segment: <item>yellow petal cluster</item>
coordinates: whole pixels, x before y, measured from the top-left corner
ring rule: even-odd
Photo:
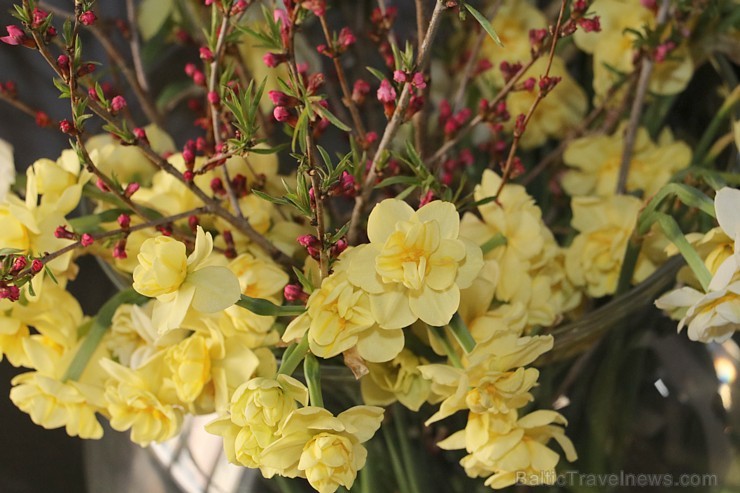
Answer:
[[[323,280],[320,288],[314,291],[309,298],[306,311],[291,322],[283,335],[283,340],[288,341],[299,339],[307,332],[311,352],[319,357],[328,358],[335,356],[355,347],[363,359],[372,362],[384,362],[392,359],[402,350],[404,343],[403,331],[399,328],[386,329],[376,323],[371,310],[370,296],[364,291],[350,282],[344,269],[339,266],[335,273]]]
[[[441,448],[449,450],[464,449],[469,453],[460,461],[470,477],[487,477],[485,484],[495,489],[504,488],[522,480],[526,484],[553,484],[556,477],[555,468],[560,456],[546,445],[551,439],[555,439],[563,450],[568,460],[573,461],[577,457],[572,444],[565,435],[562,426],[567,423],[561,415],[553,411],[538,410],[519,418],[517,412],[512,410],[507,414],[481,414],[470,412],[465,430],[460,430],[438,444]]]
[[[419,319],[432,326],[446,325],[458,308],[460,300],[460,289],[468,287],[483,265],[480,248],[459,235],[459,216],[453,204],[447,202],[433,201],[416,211],[399,199],[385,199],[374,208],[368,219],[368,235],[370,243],[353,249],[347,258],[349,282],[369,293],[372,316],[381,326],[389,328],[404,328]]]
[[[278,375],[276,379],[268,378],[254,378],[241,385],[232,395],[228,415],[219,418],[207,425],[207,431],[223,437],[225,453],[230,462],[253,468],[260,467],[265,477],[270,477],[278,471],[267,467],[262,459],[263,450],[280,437],[280,428],[291,413],[298,408],[298,404],[305,406],[308,401],[308,391],[305,386],[293,378],[285,375]]]
[[[220,311],[231,306],[239,299],[241,294],[239,282],[235,275],[225,266],[213,264],[218,260],[211,254],[213,247],[212,237],[199,226],[197,232],[194,251],[187,258],[184,244],[170,237],[160,236],[146,240],[142,245],[137,259],[139,263],[133,274],[134,281],[133,288],[139,293],[157,299],[153,315],[155,325],[161,333],[179,327],[191,307],[198,312],[211,313]]]
[[[601,28],[600,32],[586,32],[580,29],[574,33],[575,44],[582,50],[593,55],[593,66],[594,74],[593,87],[597,97],[604,97],[610,89],[620,78],[619,73],[631,73],[634,69],[635,42],[639,40],[636,33],[644,34],[646,26],[654,30],[656,22],[655,14],[645,7],[640,0],[596,0],[589,5],[589,12],[599,16]],[[684,43],[671,52],[667,60],[657,63],[648,86],[651,92],[663,95],[677,94],[685,88],[692,76],[694,67],[688,48]]]
[[[624,129],[619,129],[612,135],[594,135],[577,139],[569,143],[563,155],[563,160],[571,169],[563,177],[562,186],[570,196],[607,196],[615,195],[624,147]],[[684,142],[674,141],[669,131],[663,133],[657,143],[652,141],[646,128],[638,128],[627,177],[626,192],[640,192],[647,197],[653,196],[678,171],[688,166],[691,160],[691,150]]]
[[[311,406],[296,409],[291,413],[280,428],[280,437],[269,445],[262,453],[262,464],[274,469],[281,475],[289,477],[305,477],[314,489],[320,493],[333,493],[341,486],[350,489],[354,483],[358,470],[364,466],[368,452],[362,444],[371,438],[380,426],[383,416],[383,408],[371,406],[355,406],[334,417],[327,409]]]
[[[369,373],[360,380],[363,401],[370,405],[387,406],[397,401],[412,411],[418,411],[423,403],[431,397],[431,381],[422,377],[421,366],[429,362],[425,359],[417,356],[410,350],[404,349],[393,359],[385,363],[367,363]]]
[[[579,232],[567,250],[565,258],[565,269],[570,280],[578,287],[583,287],[590,297],[602,297],[615,291],[626,247],[636,222],[637,216],[643,203],[635,197],[623,195],[615,195],[606,198],[596,197],[575,197],[572,201],[573,218],[571,224]]]

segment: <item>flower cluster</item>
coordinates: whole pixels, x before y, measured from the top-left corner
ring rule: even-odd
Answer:
[[[416,2],[418,21],[413,27],[397,7],[382,2],[365,18],[343,19],[346,9],[329,0],[258,2],[223,0],[188,3],[187,14],[172,2],[140,1],[135,23],[105,17],[92,0],[80,0],[70,12],[27,0],[16,6],[17,25],[8,25],[1,49],[36,51],[54,72],[54,86],[67,104],[63,120],[26,101],[22,85],[0,80],[0,100],[31,116],[42,132],[60,130],[71,143],[56,159],[38,159],[16,178],[13,146],[0,140],[0,358],[28,370],[13,379],[10,399],[38,425],[89,439],[103,436],[102,418],[142,447],[178,436],[188,415],[213,415],[207,431],[222,438],[226,458],[233,464],[259,470],[265,478],[302,478],[319,493],[355,488],[369,493],[371,481],[356,481],[367,463],[390,459],[388,491],[417,492],[410,441],[444,464],[456,456],[465,475],[495,489],[554,482],[561,454],[571,463],[579,457],[564,431],[573,409],[550,411],[550,386],[562,376],[543,365],[544,358],[563,358],[585,348],[559,346],[558,331],[667,270],[679,255],[688,263],[676,276],[681,286],[656,300],[694,340],[724,342],[740,329],[740,194],[735,162],[740,124],[730,129],[727,121],[740,99],[723,44],[739,32],[723,20],[737,18],[737,2],[726,0],[662,2],[611,0],[544,2],[520,0]],[[96,255],[122,287],[92,317],[84,315],[72,292],[80,255]],[[710,121],[690,125],[681,99],[698,67],[711,57],[726,87],[713,92],[727,97]],[[173,63],[165,53],[187,53],[164,86],[151,84],[140,56],[142,42],[155,63]],[[92,32],[118,66],[114,76],[86,58],[79,36]],[[338,384],[326,373],[340,369],[350,378]],[[100,24],[119,26],[125,45]],[[382,425],[399,428],[395,438],[379,431]],[[192,128],[182,133],[182,115],[191,115]],[[353,398],[335,403],[341,387]]]

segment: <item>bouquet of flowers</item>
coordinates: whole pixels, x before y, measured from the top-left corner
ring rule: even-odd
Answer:
[[[577,460],[576,448],[566,434],[566,418],[553,408],[546,391],[562,374],[539,386],[544,363],[598,348],[598,337],[583,347],[564,347],[570,326],[611,305],[656,277],[679,283],[674,291],[644,300],[668,312],[695,342],[728,342],[740,325],[740,224],[738,90],[733,63],[740,61],[739,4],[732,0],[469,0],[363,1],[127,0],[128,19],[111,17],[92,0],[69,0],[65,6],[25,0],[13,6],[17,24],[6,27],[2,50],[27,48],[46,62],[66,116],[56,121],[13,81],[0,81],[0,99],[69,137],[69,147],[54,159],[39,159],[15,177],[11,145],[2,143],[0,206],[0,356],[28,371],[14,378],[10,399],[38,425],[92,440],[103,436],[102,418],[141,446],[176,438],[187,415],[214,414],[205,430],[221,437],[228,461],[275,478],[286,492],[299,486],[282,478],[304,478],[315,491],[455,491],[555,483],[557,465]],[[85,315],[69,289],[82,255],[96,255],[122,288],[93,315]],[[355,377],[339,383],[325,375],[339,367]],[[90,59],[90,45],[100,45],[110,64]],[[340,385],[356,389],[356,399],[340,399]],[[425,479],[420,465],[443,464]],[[153,78],[154,69],[165,64],[175,69]]]

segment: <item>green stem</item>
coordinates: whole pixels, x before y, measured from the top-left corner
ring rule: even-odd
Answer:
[[[282,362],[278,371],[278,374],[292,375],[292,374],[307,354],[309,349],[308,337],[305,334],[303,338],[299,343],[291,345],[285,352]]]
[[[437,340],[443,347],[448,357],[453,365],[457,368],[463,368],[462,362],[459,357],[455,352],[453,347],[446,335],[444,328],[438,327],[433,327],[429,326],[429,331]]]
[[[630,288],[633,275],[641,247],[641,237],[637,236],[633,233],[628,242],[622,264],[615,294],[616,296],[625,292]]]
[[[297,481],[295,480],[276,475],[274,478],[275,481],[282,493],[302,493],[302,489],[298,485]]]
[[[236,305],[246,309],[258,315],[267,316],[293,316],[302,314],[306,309],[306,307],[302,305],[277,305],[268,300],[257,298],[253,298],[242,294],[240,300],[236,302]]]
[[[387,426],[381,426],[381,427],[391,461],[392,467],[397,480],[398,488],[400,493],[411,493],[410,489],[401,459],[393,441],[393,438]]]
[[[503,233],[498,232],[492,237],[480,246],[481,249],[484,255],[497,248],[500,246],[503,246],[507,244],[507,240]]]
[[[655,212],[655,220],[663,230],[667,237],[674,243],[701,284],[705,292],[707,291],[712,278],[712,275],[705,265],[703,261],[691,244],[686,239],[674,218],[663,213]]]
[[[403,406],[397,403],[394,407],[394,423],[399,442],[402,459],[404,464],[404,468],[407,472],[407,478],[411,493],[421,493],[422,490],[419,484],[419,478],[417,473],[418,469],[411,450],[408,434],[410,428],[406,424],[404,418],[404,411]]]
[[[637,231],[639,235],[644,235],[648,230],[654,221],[654,216],[655,212],[661,203],[669,196],[674,196],[686,205],[697,208],[711,217],[715,217],[714,202],[703,193],[695,188],[679,183],[669,183],[661,188],[659,192],[650,200],[638,219],[638,227]]]
[[[476,342],[469,331],[465,323],[460,316],[459,313],[455,313],[452,318],[449,325],[452,333],[457,341],[466,353],[470,353],[476,347]]]
[[[304,362],[304,375],[309,390],[310,404],[317,407],[324,407],[321,385],[320,366],[316,357],[313,354],[309,353],[305,355]]]
[[[726,120],[740,100],[740,86],[736,86],[724,102],[706,129],[695,148],[692,164],[705,165],[709,164],[705,160],[707,154],[717,135],[720,131]]]

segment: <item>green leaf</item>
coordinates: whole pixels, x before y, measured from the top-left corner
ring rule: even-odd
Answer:
[[[367,66],[366,69],[381,82],[387,78],[383,73],[373,67]]]
[[[313,285],[309,278],[305,276],[305,274],[299,269],[293,266],[293,270],[298,280],[302,287],[305,292],[310,294],[314,289]]]
[[[458,313],[455,313],[452,318],[449,325],[452,333],[457,341],[466,353],[470,353],[476,346],[476,342],[473,338],[464,322]]]
[[[88,332],[63,377],[63,381],[72,380],[78,380],[84,371],[89,361],[99,344],[111,324],[113,316],[118,307],[123,304],[141,304],[150,299],[138,293],[132,289],[129,289],[118,293],[108,300],[102,307],[93,321]]]
[[[406,184],[419,185],[420,181],[419,177],[413,176],[393,176],[383,180],[374,187],[375,189],[379,189],[387,187],[392,185],[399,184]]]
[[[312,406],[322,407],[324,406],[321,388],[320,366],[318,361],[314,355],[310,353],[307,353],[304,359],[304,376],[309,390],[310,402]]]
[[[184,91],[192,86],[192,82],[188,80],[180,80],[167,85],[163,89],[159,94],[156,100],[156,108],[161,111],[167,108],[170,103],[178,98]]]
[[[489,252],[499,247],[507,244],[507,239],[500,231],[480,246],[481,250],[482,250],[484,255]]]
[[[242,295],[240,300],[235,304],[250,311],[258,315],[267,316],[293,316],[302,314],[306,309],[306,307],[301,305],[287,305],[281,306],[264,299],[254,298]]]
[[[489,35],[495,43],[502,47],[504,46],[494,29],[490,22],[477,10],[465,2],[465,7],[473,16],[478,22],[481,26]]]
[[[24,250],[13,248],[6,247],[4,248],[0,248],[0,256],[3,256],[12,255],[24,252]]]
[[[68,220],[74,231],[78,233],[84,233],[94,231],[98,228],[99,224],[112,222],[116,221],[120,214],[128,212],[123,209],[110,209],[103,212],[99,213],[82,216],[74,218]]]
[[[289,201],[287,199],[280,197],[282,198],[275,197],[256,189],[251,189],[252,193],[265,200],[272,203],[280,205],[288,205]]]
[[[173,0],[142,0],[139,6],[137,14],[137,21],[143,41],[148,41],[156,35],[163,26],[172,13],[174,6]]]

